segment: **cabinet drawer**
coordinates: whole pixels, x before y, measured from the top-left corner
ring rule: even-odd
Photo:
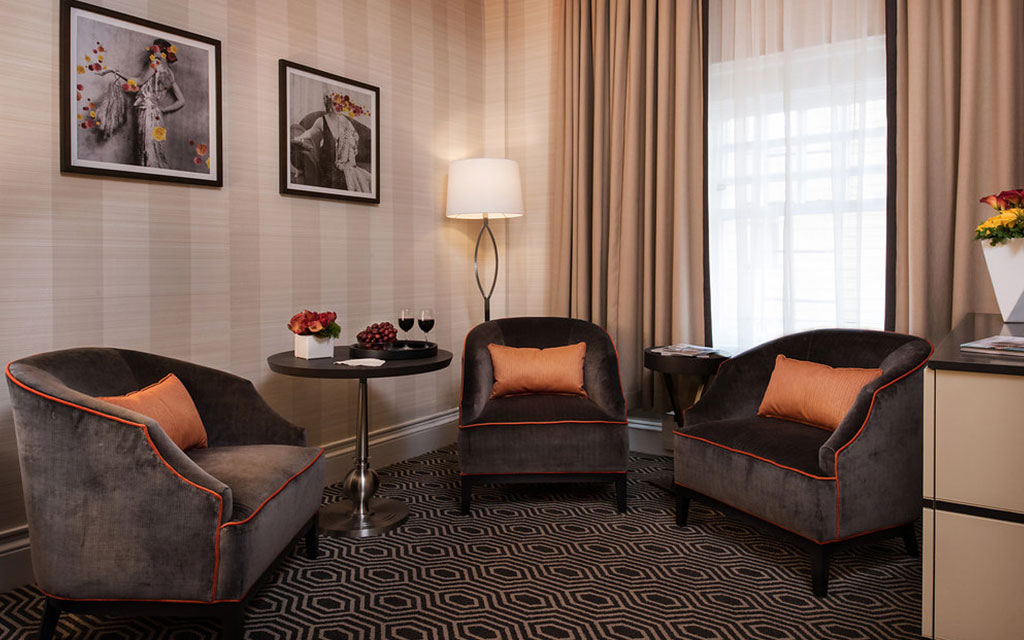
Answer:
[[[1024,525],[956,513],[936,511],[934,529],[926,532],[926,542],[929,533],[934,536],[934,566],[923,572],[934,578],[934,638],[944,640],[967,640],[983,638],[987,640],[1019,640],[1024,626],[1024,581],[1020,578],[1024,567]],[[929,564],[931,557],[925,555],[925,565]],[[929,592],[927,588],[923,590],[923,598]]]
[[[989,374],[947,370],[935,371],[934,402],[934,434],[928,445],[934,448],[934,496],[938,499],[1024,513],[1024,467],[1021,463],[1024,456],[1024,409],[1020,406],[1024,394],[1024,376]]]

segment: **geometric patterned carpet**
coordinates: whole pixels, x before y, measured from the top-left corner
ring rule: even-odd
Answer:
[[[899,538],[872,545],[856,546],[833,555],[828,598],[812,596],[807,557],[789,544],[694,501],[687,529],[675,527],[673,498],[647,481],[671,470],[671,458],[638,454],[631,455],[628,514],[616,513],[611,485],[516,485],[475,487],[472,513],[467,518],[458,514],[458,461],[453,446],[381,469],[381,495],[405,500],[412,513],[405,524],[384,536],[362,539],[322,537],[320,558],[308,561],[300,550],[291,553],[252,601],[246,616],[246,639],[547,640],[624,639],[771,640],[794,639],[893,640],[920,637],[921,559],[908,557]],[[78,617],[64,614],[56,637],[80,639],[210,640],[219,637],[219,622],[194,619]],[[35,639],[43,600],[32,586],[0,593],[0,638],[7,640]],[[325,503],[341,498],[340,487],[327,489]]]

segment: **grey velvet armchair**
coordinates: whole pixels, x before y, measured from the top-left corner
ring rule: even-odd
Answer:
[[[262,399],[249,381],[217,370],[153,354],[110,348],[79,348],[36,355],[13,362],[7,367],[36,582],[47,597],[40,638],[52,638],[61,612],[221,617],[226,638],[242,638],[244,607],[265,573],[303,534],[307,556],[317,556],[316,520],[324,483],[323,450],[305,446],[305,432],[281,418]],[[157,381],[173,372],[189,391],[207,431],[209,447],[182,452],[153,419],[98,398],[129,393]]]
[[[618,510],[626,511],[626,478],[628,463],[628,438],[625,402],[620,382],[617,354],[609,335],[595,324],[577,319],[550,317],[501,318],[483,323],[470,330],[465,342],[458,442],[461,469],[462,513],[470,512],[472,485],[483,483],[613,482],[616,487]],[[578,343],[587,343],[582,372],[586,397],[549,394],[529,394],[490,398],[495,380],[488,344],[514,347],[550,348]]]
[[[814,594],[827,595],[829,557],[841,543],[901,535],[909,553],[917,554],[914,524],[921,512],[922,480],[922,369],[932,350],[924,339],[889,332],[831,329],[793,334],[765,343],[724,362],[712,384],[698,403],[683,414],[683,425],[674,435],[678,525],[686,526],[691,497],[724,504],[794,534],[791,539],[810,553]],[[757,415],[778,355],[832,366],[880,369],[882,374],[864,386],[834,431],[782,419]]]

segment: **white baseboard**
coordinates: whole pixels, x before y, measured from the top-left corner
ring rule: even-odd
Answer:
[[[26,524],[0,532],[0,591],[5,591],[35,582],[30,554],[28,528]]]
[[[453,443],[457,438],[458,409],[454,408],[424,418],[382,428],[370,433],[370,459],[373,468],[378,468],[425,453]],[[0,592],[10,590],[35,581],[31,561],[28,529],[26,525],[0,532]],[[355,448],[355,437],[354,436],[324,445],[327,469],[326,484],[332,484],[341,481],[352,467],[352,459]]]
[[[653,455],[671,455],[671,451],[665,449],[663,443],[663,429],[661,421],[642,417],[630,417],[628,421],[630,450]]]
[[[457,437],[458,408],[453,408],[436,414],[404,423],[382,428],[370,433],[369,454],[371,468],[376,469],[455,443]],[[353,467],[356,439],[354,435],[344,439],[322,445],[325,450],[327,486],[341,481]]]

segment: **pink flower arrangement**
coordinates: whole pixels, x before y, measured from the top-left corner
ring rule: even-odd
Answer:
[[[317,312],[306,310],[293,316],[288,325],[289,329],[297,335],[314,335],[321,338],[333,337],[337,338],[340,334],[340,327],[335,321],[338,315],[334,312]]]

